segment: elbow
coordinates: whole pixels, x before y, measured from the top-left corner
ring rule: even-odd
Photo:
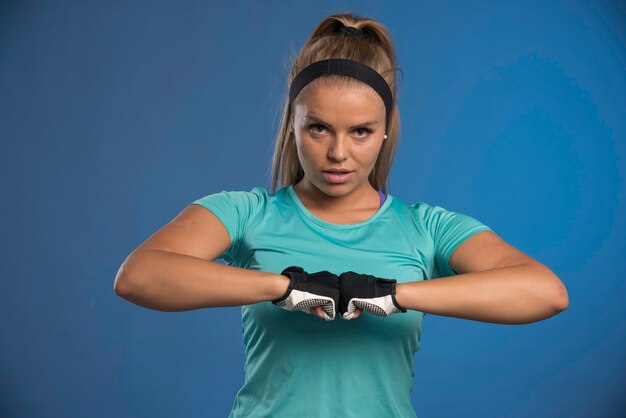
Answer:
[[[542,292],[544,296],[544,305],[549,317],[557,314],[565,310],[569,307],[569,298],[567,290],[565,286],[558,276],[551,270],[544,265],[540,265],[540,269],[542,270]]]
[[[567,309],[569,305],[569,300],[568,293],[564,285],[561,284],[560,288],[559,286],[559,291],[557,300],[556,307],[559,313]]]
[[[117,276],[115,277],[113,289],[116,295],[124,298],[129,292],[129,288],[130,286],[127,279],[118,272]]]
[[[123,280],[120,276],[116,276],[113,289],[116,295],[124,298],[129,292],[128,287],[129,287],[125,280]]]
[[[136,275],[130,272],[125,262],[119,269],[115,278],[113,287],[114,293],[118,296],[128,300],[130,295],[133,293],[133,289],[137,289]]]
[[[555,313],[559,313],[567,309],[569,305],[569,298],[567,290],[564,284],[556,276],[556,282],[554,295],[552,298],[552,303],[553,309]]]

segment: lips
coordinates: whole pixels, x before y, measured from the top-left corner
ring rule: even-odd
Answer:
[[[335,174],[345,174],[351,172],[350,170],[340,169],[336,170],[322,170],[325,172]]]
[[[352,172],[348,171],[323,171],[323,177],[330,183],[338,184],[347,182],[352,176]]]

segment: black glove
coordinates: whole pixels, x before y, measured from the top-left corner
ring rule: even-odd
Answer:
[[[304,271],[302,267],[294,266],[290,266],[280,273],[292,279],[285,294],[280,298],[271,302],[289,311],[301,311],[311,315],[311,307],[321,306],[324,312],[324,319],[329,320],[334,320],[339,300],[340,293],[338,276],[326,270],[310,274]]]
[[[342,273],[339,277],[340,293],[339,308],[338,312],[343,319],[349,320],[353,318],[353,313],[357,307],[374,315],[385,317],[395,313],[407,313],[406,309],[400,306],[396,300],[395,296],[396,292],[396,279],[391,279],[379,278],[371,275],[361,274],[350,271]]]

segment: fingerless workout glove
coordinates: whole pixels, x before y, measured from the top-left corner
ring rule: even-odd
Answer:
[[[339,277],[340,292],[339,309],[339,313],[343,319],[351,320],[354,312],[357,307],[374,315],[385,317],[395,313],[406,313],[406,309],[400,306],[396,300],[395,296],[396,290],[396,279],[391,279],[379,278],[371,275],[361,274],[350,271],[342,273]]]
[[[292,279],[285,294],[280,298],[271,302],[289,311],[301,311],[311,315],[311,308],[317,306],[321,306],[324,313],[324,319],[329,320],[334,320],[340,293],[338,276],[326,270],[310,274],[304,271],[302,267],[296,266],[290,266],[280,273]]]

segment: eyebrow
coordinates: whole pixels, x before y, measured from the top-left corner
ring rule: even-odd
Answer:
[[[310,114],[305,117],[306,120],[309,120],[322,123],[332,128],[332,125],[324,121],[320,118],[312,114]],[[359,127],[366,126],[370,126],[378,124],[378,121],[367,121],[350,127],[350,129],[353,129]]]

